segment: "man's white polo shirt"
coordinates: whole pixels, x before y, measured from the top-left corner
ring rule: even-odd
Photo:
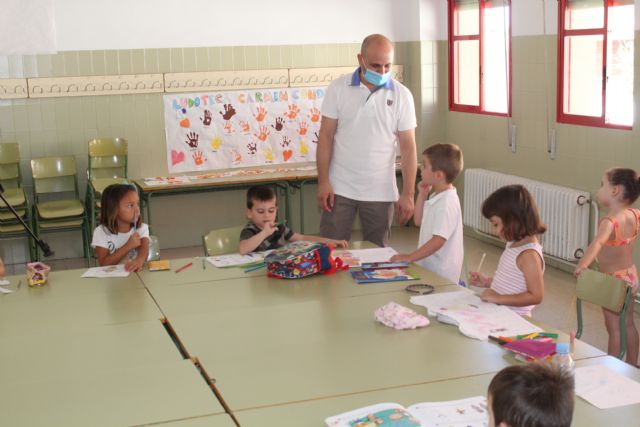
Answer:
[[[322,116],[338,120],[329,172],[329,179],[335,194],[359,201],[397,201],[398,195],[395,174],[395,161],[398,132],[416,128],[416,119],[413,97],[409,90],[399,82],[392,80],[371,92],[360,80],[360,68],[353,73],[342,76],[331,83],[326,92],[322,107]]]

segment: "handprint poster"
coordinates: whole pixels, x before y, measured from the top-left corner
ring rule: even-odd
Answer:
[[[311,87],[217,92],[198,94],[169,94],[164,96],[165,129],[168,154],[168,171],[172,173],[315,161],[315,156],[321,117],[320,110],[326,89]]]

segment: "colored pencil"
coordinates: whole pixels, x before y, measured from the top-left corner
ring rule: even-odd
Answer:
[[[179,268],[174,272],[177,273],[178,273],[191,266],[192,264],[193,266],[193,262],[189,262],[189,263]]]

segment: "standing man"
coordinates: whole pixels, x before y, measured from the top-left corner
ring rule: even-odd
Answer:
[[[406,87],[391,78],[394,49],[390,40],[382,35],[374,34],[366,37],[362,42],[361,51],[357,56],[360,67],[353,73],[343,76],[333,81],[326,91],[322,106],[322,119],[316,154],[319,184],[317,195],[319,206],[323,209],[319,233],[324,237],[349,241],[356,214],[359,213],[364,239],[381,246],[387,246],[395,205],[399,221],[404,224],[411,218],[414,208],[415,181],[417,169],[415,134],[416,120],[413,96]],[[403,182],[403,193],[398,197],[395,173],[396,145],[400,148]]]

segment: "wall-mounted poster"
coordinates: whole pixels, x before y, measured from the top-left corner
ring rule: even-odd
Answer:
[[[315,161],[315,156],[321,117],[320,109],[326,88],[305,87],[276,89],[227,91],[207,93],[171,94],[164,95],[165,130],[168,155],[168,168],[170,173],[198,171],[264,165]]]

